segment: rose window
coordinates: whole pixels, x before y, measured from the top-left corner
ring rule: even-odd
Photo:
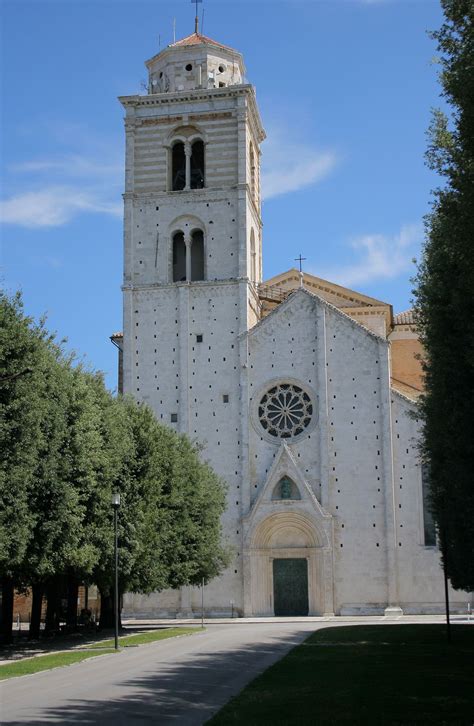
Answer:
[[[310,397],[303,389],[296,385],[287,383],[272,386],[261,398],[258,409],[258,415],[261,426],[272,436],[282,438],[291,438],[299,435],[309,426],[313,413],[313,407]]]

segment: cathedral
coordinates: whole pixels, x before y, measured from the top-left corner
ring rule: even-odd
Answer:
[[[443,579],[434,527],[426,503],[428,480],[417,451],[419,432],[415,403],[422,386],[418,339],[411,311],[394,314],[391,305],[293,268],[263,282],[260,177],[261,144],[266,139],[253,86],[246,82],[242,54],[199,33],[197,25],[193,34],[171,44],[148,61],[148,94],[120,97],[125,112],[126,160],[124,210],[123,332],[111,337],[119,349],[119,388],[151,406],[158,420],[202,444],[202,456],[228,484],[228,504],[222,527],[234,554],[229,568],[203,589],[189,587],[147,595],[127,594],[124,599],[124,617],[191,617],[200,615],[203,595],[206,616],[306,616],[441,612],[444,600]],[[452,591],[452,606],[465,609],[468,595]]]

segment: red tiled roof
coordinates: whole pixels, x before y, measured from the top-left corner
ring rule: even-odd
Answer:
[[[394,325],[411,325],[415,324],[414,316],[413,313],[413,309],[407,310],[394,315]]]
[[[169,47],[173,47],[188,46],[202,44],[209,44],[223,49],[232,51],[233,52],[237,52],[232,48],[216,41],[200,33],[192,33],[192,34],[178,41],[171,43]]]

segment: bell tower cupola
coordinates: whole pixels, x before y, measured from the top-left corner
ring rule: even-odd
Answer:
[[[170,45],[165,49],[146,62],[149,76],[148,89],[149,94],[187,91],[194,89],[210,89],[241,85],[244,81],[245,70],[242,55],[238,52],[199,33],[196,32]]]
[[[261,281],[260,146],[265,137],[257,105],[254,87],[246,82],[243,58],[239,52],[198,32],[171,44],[146,62],[149,74],[147,94],[119,98],[126,111],[125,248],[124,284],[154,285],[224,280],[249,280],[254,286]]]

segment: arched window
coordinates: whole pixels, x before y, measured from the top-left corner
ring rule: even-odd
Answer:
[[[251,281],[255,283],[257,280],[257,270],[256,257],[255,234],[252,227],[250,237],[250,269]]]
[[[250,176],[250,191],[253,201],[256,201],[256,178],[255,155],[254,150],[252,142],[250,142],[249,147],[249,154]]]
[[[204,280],[204,243],[202,230],[195,230],[191,236],[192,240],[191,251],[191,281]]]
[[[171,185],[172,191],[179,191],[184,189],[186,185],[186,160],[184,143],[178,140],[172,147],[171,153],[172,159],[172,170]]]
[[[191,175],[190,184],[191,189],[199,189],[204,187],[205,171],[205,166],[204,143],[200,139],[193,142],[191,146],[191,167],[190,171]]]
[[[173,282],[186,281],[186,250],[183,232],[179,231],[173,235]]]
[[[272,500],[297,500],[301,499],[301,496],[297,486],[293,481],[293,480],[286,476],[283,476],[279,481],[274,489],[272,496]]]

